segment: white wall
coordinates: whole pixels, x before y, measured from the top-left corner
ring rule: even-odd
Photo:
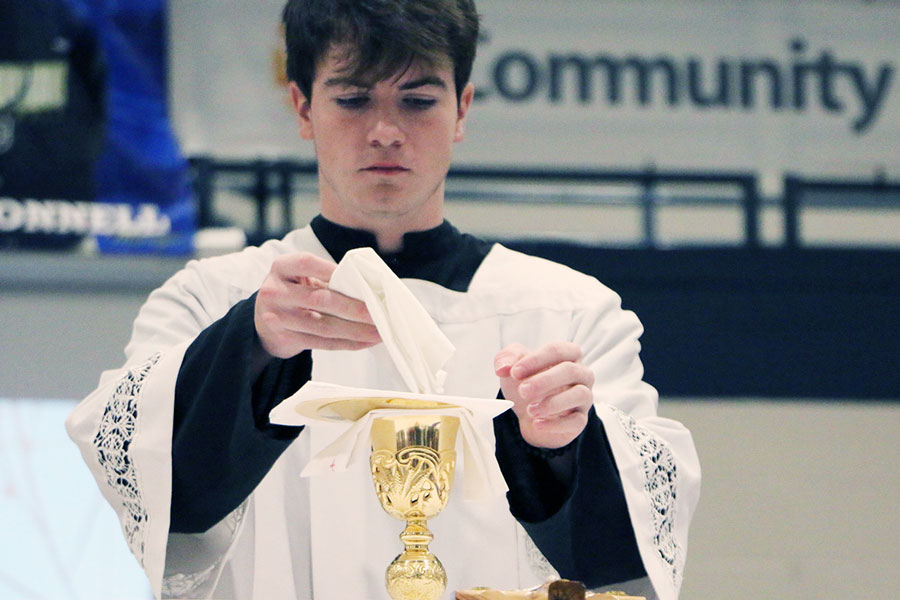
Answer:
[[[682,421],[693,433],[703,470],[703,490],[691,534],[682,599],[691,600],[755,600],[766,598],[826,599],[837,598],[894,598],[900,588],[900,572],[895,564],[900,548],[900,511],[896,508],[900,490],[900,403],[841,403],[744,399],[733,401],[662,401],[662,414]]]

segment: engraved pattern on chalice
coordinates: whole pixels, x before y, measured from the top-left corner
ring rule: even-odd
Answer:
[[[446,573],[441,563],[427,548],[434,536],[427,528],[426,520],[435,516],[445,507],[450,493],[456,461],[455,443],[459,422],[457,417],[422,414],[410,416],[394,416],[374,419],[372,427],[372,452],[370,463],[376,494],[383,508],[392,517],[406,521],[406,527],[400,535],[405,547],[386,570],[386,587],[393,600],[438,600],[446,587]]]

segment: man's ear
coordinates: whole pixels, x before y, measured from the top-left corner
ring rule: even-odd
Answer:
[[[299,88],[295,81],[290,81],[288,87],[291,103],[298,118],[300,136],[304,139],[310,140],[314,138],[312,125],[309,114],[310,110],[310,102]]]
[[[458,113],[454,138],[454,142],[458,142],[463,140],[465,135],[465,125],[469,109],[471,105],[474,95],[474,85],[470,82],[466,84],[460,96],[458,107]]]

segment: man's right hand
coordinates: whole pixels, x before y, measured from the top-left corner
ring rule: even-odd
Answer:
[[[280,358],[290,358],[307,349],[354,350],[370,347],[382,342],[364,302],[328,289],[328,282],[337,265],[312,254],[304,252],[277,257],[257,294],[254,318],[255,326],[263,347],[270,355]]]

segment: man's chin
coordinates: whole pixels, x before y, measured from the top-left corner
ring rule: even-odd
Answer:
[[[371,201],[361,208],[361,212],[368,218],[383,220],[403,218],[412,212],[408,204],[388,199],[380,199]]]
[[[358,201],[359,207],[367,211],[396,213],[394,212],[406,212],[417,206],[421,206],[423,203],[411,198],[408,191],[404,191],[394,186],[382,186],[375,190],[370,190],[369,193],[362,194],[357,198],[362,198]]]

